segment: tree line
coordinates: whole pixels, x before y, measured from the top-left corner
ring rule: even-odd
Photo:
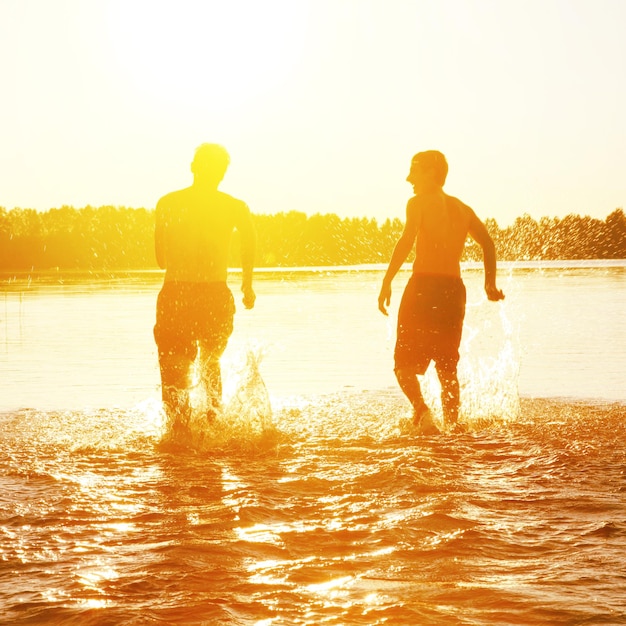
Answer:
[[[0,209],[0,271],[88,270],[93,271],[152,269],[157,267],[153,244],[154,210],[107,206],[76,208],[65,206],[42,212],[31,209]],[[397,218],[378,223],[377,219],[359,218],[341,218],[334,214],[307,214],[296,211],[254,216],[258,239],[257,267],[284,267],[354,265],[388,262],[394,246],[403,229],[403,221]],[[495,242],[499,260],[514,260],[626,259],[626,216],[622,209],[616,209],[604,220],[572,214],[562,218],[542,218],[538,221],[525,214],[508,227],[501,229],[493,218],[484,223]],[[480,247],[468,240],[463,257],[463,261],[477,261],[482,259]],[[230,264],[236,268],[239,263],[237,234],[234,233]]]

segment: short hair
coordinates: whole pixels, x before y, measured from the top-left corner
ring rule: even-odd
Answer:
[[[230,163],[230,155],[222,145],[214,143],[203,143],[196,149],[192,163],[192,172],[197,173],[200,171],[213,173],[219,176],[223,176],[227,169]]]
[[[448,172],[448,164],[444,155],[440,151],[434,150],[427,150],[429,151],[420,152],[414,155],[411,162],[411,169],[407,180],[409,180],[414,169],[416,168],[433,170],[435,175],[435,182],[443,187],[445,183]]]

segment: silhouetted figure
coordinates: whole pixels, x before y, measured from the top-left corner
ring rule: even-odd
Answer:
[[[467,235],[471,236],[483,249],[486,294],[490,301],[502,300],[505,296],[496,286],[496,257],[494,244],[484,225],[471,208],[456,198],[444,193],[443,188],[448,171],[448,165],[443,154],[437,151],[427,151],[416,154],[413,158],[407,181],[412,184],[415,195],[408,201],[404,231],[396,245],[383,281],[378,300],[379,310],[386,315],[391,296],[391,284],[415,243],[416,255],[411,276],[405,289],[398,311],[397,337],[394,356],[396,377],[402,390],[412,404],[415,427],[420,427],[428,412],[421,390],[418,375],[423,375],[431,361],[434,361],[442,389],[442,403],[445,426],[457,429],[460,398],[457,371],[460,342],[465,311],[466,293],[460,274],[460,261]]]
[[[163,285],[158,297],[154,335],[158,349],[163,399],[166,412],[176,428],[184,430],[188,423],[191,411],[189,393],[192,364],[198,359],[200,383],[206,395],[208,415],[213,416],[221,404],[222,392],[220,360],[232,332],[235,309],[234,298],[227,284],[227,270],[231,235],[236,228],[240,233],[241,249],[243,305],[248,309],[253,308],[256,297],[252,287],[252,279],[256,240],[255,232],[249,208],[244,202],[217,190],[231,161],[227,152],[221,145],[204,143],[197,148],[191,167],[194,179],[190,187],[167,194],[159,200],[156,210],[155,247],[158,265],[166,271]]]

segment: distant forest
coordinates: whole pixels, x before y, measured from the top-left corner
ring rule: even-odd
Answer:
[[[28,209],[0,209],[0,271],[87,270],[91,271],[157,269],[153,246],[154,210],[109,206],[76,208],[65,206],[44,212]],[[292,212],[254,216],[258,237],[257,267],[274,267],[357,265],[388,262],[394,246],[403,229],[403,221],[397,218],[379,223],[373,218],[341,218],[333,214],[317,214],[309,216],[301,212]],[[626,259],[626,216],[622,209],[616,209],[604,220],[571,214],[563,218],[542,218],[538,221],[527,215],[517,218],[510,227],[500,228],[493,218],[484,221],[495,242],[500,260]],[[482,259],[480,247],[468,240],[463,257],[464,262]],[[232,268],[239,266],[238,243],[235,232],[231,253]]]

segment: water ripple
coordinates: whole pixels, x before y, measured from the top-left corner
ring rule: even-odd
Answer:
[[[625,407],[522,400],[520,418],[453,436],[411,438],[398,428],[406,410],[396,395],[358,394],[274,410],[271,423],[229,424],[227,415],[193,445],[167,440],[161,417],[148,405],[129,411],[43,413],[31,410],[2,415],[0,446],[0,619],[10,623],[72,624],[195,623],[251,624],[288,623],[370,624],[381,623],[540,623],[621,622],[626,598],[622,563],[626,548],[625,453]]]

